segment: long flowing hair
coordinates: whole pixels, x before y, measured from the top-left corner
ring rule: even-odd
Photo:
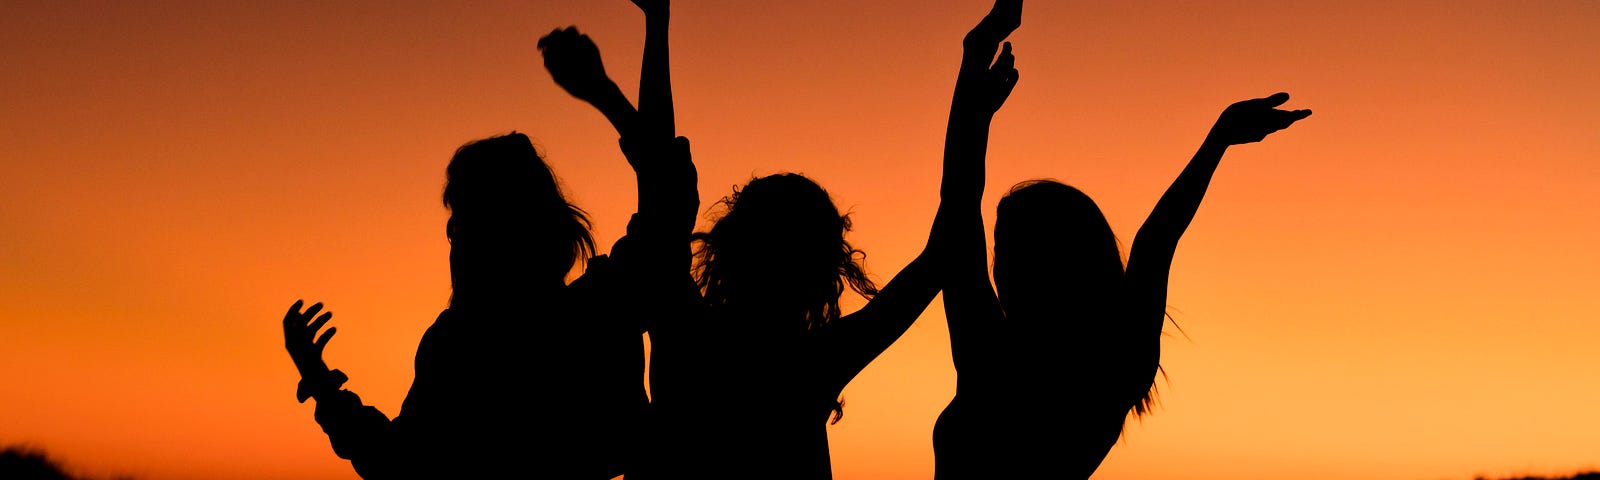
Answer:
[[[1119,385],[1148,379],[1132,378],[1148,371],[1138,367],[1144,359],[1128,357],[1126,353],[1153,339],[1144,338],[1137,325],[1148,320],[1129,317],[1126,305],[1125,268],[1119,242],[1099,206],[1084,192],[1055,180],[1041,179],[1017,183],[1000,201],[996,216],[994,277],[997,293],[1008,319],[1046,322],[1040,328],[1060,335],[1075,334],[1084,339],[1076,354],[1096,357],[1087,361],[1104,366],[1097,371]],[[1156,387],[1152,380],[1130,407],[1136,419],[1150,413],[1156,402]],[[1161,371],[1157,349],[1156,368]]]
[[[446,183],[441,199],[451,215],[445,231],[451,242],[452,306],[464,290],[471,292],[505,283],[506,277],[562,281],[575,264],[594,254],[595,246],[586,214],[566,199],[555,175],[525,134],[513,133],[469,142],[457,149],[446,170]]]

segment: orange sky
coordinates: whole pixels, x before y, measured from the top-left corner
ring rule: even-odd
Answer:
[[[1600,89],[1600,2],[1163,3],[1034,1],[1013,38],[1022,81],[994,124],[985,210],[1016,180],[1054,176],[1095,196],[1125,244],[1226,104],[1283,90],[1316,115],[1260,143],[1231,149],[1174,263],[1169,302],[1187,337],[1168,327],[1161,411],[1131,429],[1100,470],[1098,479],[1467,479],[1474,475],[1555,474],[1600,467],[1600,321],[1600,252]],[[575,24],[595,38],[624,91],[635,92],[643,21],[628,1],[514,2],[457,9],[428,2],[225,6],[202,2],[121,3],[7,2],[0,10],[0,303],[0,444],[31,443],[89,474],[126,473],[144,480],[227,478],[353,479],[293,391],[297,376],[281,345],[280,314],[296,298],[327,301],[341,333],[327,351],[328,362],[353,376],[348,386],[391,415],[404,397],[417,340],[448,298],[447,246],[439,197],[445,162],[462,142],[516,130],[533,136],[608,246],[633,210],[634,181],[603,118],[556,87],[541,67],[532,43],[551,28]],[[855,215],[854,243],[869,253],[868,269],[885,281],[921,250],[936,204],[943,130],[963,35],[989,8],[988,1],[758,2],[679,0],[673,15],[672,58],[679,131],[692,138],[705,206],[754,174],[796,170],[816,179]],[[931,478],[931,428],[955,387],[941,305],[937,300],[913,329],[847,388],[848,415],[830,430],[835,476],[842,480]]]

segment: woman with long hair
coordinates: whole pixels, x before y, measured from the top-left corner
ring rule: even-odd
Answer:
[[[642,402],[616,377],[629,375],[628,364],[607,358],[626,357],[628,333],[638,350],[638,327],[623,324],[627,320],[587,314],[584,296],[600,295],[612,273],[600,262],[570,287],[565,280],[574,265],[594,252],[586,216],[565,199],[553,174],[525,135],[516,133],[467,143],[451,158],[442,200],[451,213],[445,232],[450,244],[452,292],[448,306],[423,335],[415,359],[415,378],[398,414],[392,420],[343,388],[344,374],[327,368],[321,354],[336,330],[332,326],[318,334],[331,318],[319,302],[302,312],[297,301],[284,318],[285,344],[302,376],[299,399],[316,398],[316,417],[338,455],[351,461],[356,471],[366,479],[440,477],[502,473],[511,468],[577,474],[574,478],[611,478],[612,461],[598,451],[602,445],[575,424],[561,425],[565,418],[611,418],[642,407]],[[552,423],[521,412],[552,401],[536,392],[550,389],[591,398],[573,405],[546,405],[569,412]],[[526,437],[559,437],[570,450],[548,455],[532,452]],[[554,367],[568,361],[582,366],[582,372]]]
[[[444,203],[452,213],[446,229],[451,242],[452,294],[449,307],[428,330],[417,350],[415,379],[398,416],[391,420],[341,386],[346,378],[321,360],[334,328],[318,333],[332,317],[317,304],[302,312],[298,301],[284,317],[285,343],[302,375],[300,399],[317,398],[317,418],[340,457],[348,459],[363,478],[479,478],[513,476],[538,478],[607,479],[625,474],[636,455],[649,401],[644,388],[643,312],[681,279],[687,232],[673,237],[673,227],[681,222],[659,197],[671,193],[657,186],[661,171],[693,174],[686,141],[669,137],[623,138],[624,154],[639,173],[640,208],[608,256],[589,257],[584,274],[568,284],[564,281],[574,266],[595,251],[586,216],[566,200],[554,175],[525,135],[513,134],[469,143],[458,151],[448,167]],[[585,56],[550,59],[546,61],[559,82],[591,65]],[[664,47],[647,46],[646,69],[664,83]],[[679,249],[663,248],[674,238]],[[660,38],[652,21],[651,38]],[[644,122],[627,117],[626,125]]]
[[[971,154],[946,157],[944,200],[960,211],[944,285],[944,300],[958,382],[957,393],[937,421],[934,433],[937,479],[946,480],[1034,476],[1053,478],[1089,478],[1120,436],[1126,415],[1145,416],[1152,406],[1153,380],[1159,369],[1160,337],[1164,322],[1168,272],[1179,239],[1193,217],[1227,146],[1255,142],[1310,115],[1310,110],[1277,110],[1289,97],[1283,94],[1235,103],[1224,111],[1198,152],[1159,202],[1138,232],[1126,268],[1110,224],[1092,199],[1077,189],[1049,179],[1019,183],[1000,200],[995,224],[993,282],[989,280],[988,255],[980,206],[984,184],[983,143],[972,137]],[[962,108],[962,103],[984,104],[998,92],[1009,92],[1012,86],[984,75],[986,64],[1010,30],[993,27],[987,18],[967,38],[951,121],[953,132],[964,119],[956,111],[984,112],[982,108]],[[996,5],[1014,27],[1020,21],[1020,0],[1000,0]],[[1002,49],[1000,62],[1012,63],[1009,42]],[[951,185],[952,177],[969,181]]]

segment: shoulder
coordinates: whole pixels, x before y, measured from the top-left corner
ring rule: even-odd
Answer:
[[[438,348],[442,345],[452,343],[450,338],[455,337],[455,332],[461,329],[463,321],[459,312],[455,312],[450,309],[445,309],[437,316],[435,321],[424,332],[418,346],[418,355],[419,359],[423,356],[424,352]]]
[[[436,331],[447,330],[453,328],[455,324],[459,323],[459,314],[447,308],[441,311],[437,316],[434,322],[429,326],[424,335],[424,338]]]

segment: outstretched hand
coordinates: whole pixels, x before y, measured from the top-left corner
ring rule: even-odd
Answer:
[[[601,100],[604,95],[617,88],[605,72],[598,49],[592,40],[586,35],[582,34],[574,27],[568,27],[564,29],[556,29],[538,41],[537,46],[543,56],[545,66],[556,83],[573,96],[591,103]]]
[[[1021,18],[1022,0],[997,0],[990,12],[965,36],[964,43],[969,47],[987,45],[992,50],[993,46],[1000,43],[1020,26]]]
[[[304,300],[297,300],[289,309],[285,315],[283,322],[285,345],[296,367],[304,378],[317,378],[328,373],[329,369],[322,357],[324,349],[336,331],[336,327],[330,327],[318,337],[317,333],[331,318],[332,312],[318,314],[324,306],[319,302],[300,312]]]
[[[1274,108],[1285,103],[1289,98],[1289,94],[1280,92],[1267,97],[1241,101],[1231,105],[1224,110],[1211,130],[1208,140],[1219,142],[1224,145],[1234,145],[1258,142],[1271,133],[1287,128],[1294,123],[1311,115],[1312,111],[1307,109],[1295,110],[1285,110]]]

